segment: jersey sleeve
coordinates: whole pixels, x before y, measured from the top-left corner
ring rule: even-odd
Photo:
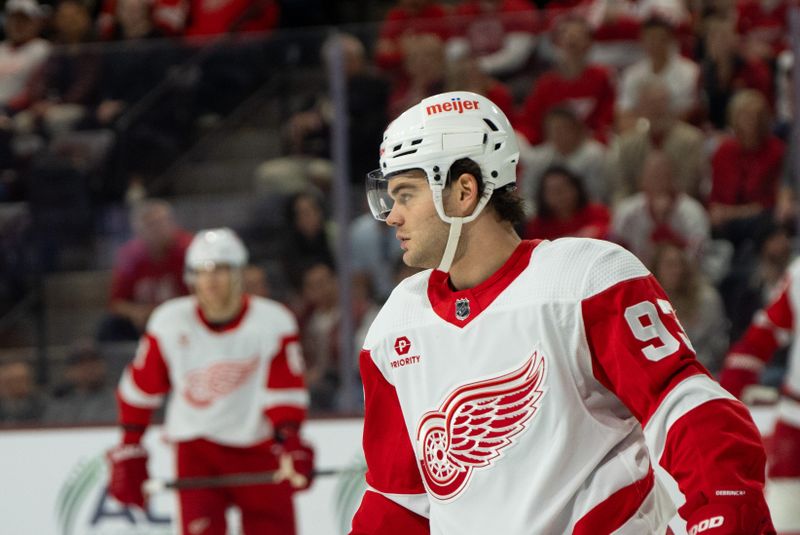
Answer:
[[[687,502],[678,510],[684,519],[704,505],[732,496],[765,507],[763,496],[765,457],[759,434],[746,408],[715,382],[695,358],[694,350],[664,292],[655,279],[633,256],[622,250],[610,249],[590,267],[588,288],[582,303],[583,322],[591,355],[593,376],[621,400],[641,424],[652,457],[675,479]],[[617,281],[614,274],[622,274]]]
[[[732,346],[725,360],[723,374],[730,376],[737,373],[750,372],[757,377],[765,365],[770,360],[777,349],[786,345],[791,341],[791,336],[794,323],[794,316],[790,296],[792,289],[791,283],[787,278],[782,291],[766,308],[756,313],[750,325],[741,339]],[[738,396],[740,392],[732,392]]]
[[[281,338],[278,351],[270,359],[266,381],[267,401],[264,413],[275,429],[285,425],[298,425],[305,420],[309,401],[309,397],[304,380],[304,361],[298,333],[294,328],[291,333]]]
[[[124,443],[138,443],[146,428],[149,424],[152,412],[161,406],[165,395],[170,389],[170,382],[168,369],[161,351],[158,340],[152,333],[145,333],[140,340],[134,360],[124,370],[118,386],[116,395],[118,403],[118,418],[124,432],[123,439]]]
[[[360,357],[360,369],[364,386],[365,402],[365,416],[363,444],[367,465],[366,479],[368,488],[352,521],[351,535],[429,535],[427,496],[418,470],[415,456],[395,388],[387,380],[376,365],[369,350],[362,350]]]

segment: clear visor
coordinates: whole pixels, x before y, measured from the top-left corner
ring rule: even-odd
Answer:
[[[424,169],[412,169],[393,172],[385,176],[379,168],[367,174],[366,191],[368,203],[373,216],[380,221],[386,221],[392,209],[394,202],[389,192],[389,183],[392,178],[401,174],[415,173],[419,173],[421,178],[426,177]]]
[[[366,193],[369,206],[374,218],[380,221],[385,221],[388,217],[394,202],[389,193],[388,187],[389,177],[384,175],[380,169],[375,169],[367,174],[366,187]]]

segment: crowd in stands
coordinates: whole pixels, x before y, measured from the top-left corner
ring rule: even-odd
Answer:
[[[421,98],[446,90],[471,90],[490,97],[510,118],[521,144],[518,190],[526,201],[529,220],[518,230],[524,238],[543,239],[578,236],[612,240],[631,250],[654,272],[670,298],[704,365],[716,373],[729,346],[774,293],[793,254],[797,205],[797,141],[793,129],[792,56],[788,48],[788,12],[796,0],[453,0],[398,0],[390,4],[372,36],[338,33],[316,50],[320,69],[332,68],[333,49],[341,49],[348,88],[348,148],[355,199],[366,171],[377,166],[377,150],[385,124]],[[0,181],[0,201],[26,198],[22,174],[38,167],[30,158],[42,146],[57,147],[64,131],[113,129],[124,118],[127,135],[114,137],[105,156],[119,173],[102,189],[106,199],[121,200],[133,185],[146,182],[179,152],[189,123],[201,112],[226,113],[217,103],[242,97],[263,73],[234,71],[253,67],[250,50],[212,52],[203,59],[209,86],[178,78],[164,102],[132,118],[125,114],[196,47],[225,32],[263,32],[281,28],[282,2],[228,1],[214,14],[208,2],[177,0],[107,0],[91,6],[78,0],[59,0],[45,26],[45,9],[33,0],[7,0],[5,38],[0,51],[0,133],[0,164],[12,174]],[[254,175],[253,191],[282,195],[285,225],[274,249],[280,255],[250,269],[251,291],[280,298],[297,314],[301,328],[314,409],[335,409],[340,382],[337,334],[342,313],[351,313],[356,327],[355,343],[397,281],[408,275],[392,232],[359,207],[348,230],[331,225],[333,104],[324,90],[296,106],[282,127],[284,154],[261,165]],[[163,200],[146,200],[131,208],[134,237],[117,255],[107,317],[98,328],[98,341],[133,340],[140,334],[154,305],[184,292],[182,258],[188,237]],[[13,362],[0,369],[0,423],[44,418],[44,398],[23,363]],[[71,384],[57,390],[67,399],[106,395],[87,352],[72,357]],[[182,40],[183,46],[166,55],[161,48],[140,47],[137,54],[120,61],[124,46],[100,55],[85,42],[147,40],[164,36]],[[352,311],[341,311],[336,238],[351,241]]]

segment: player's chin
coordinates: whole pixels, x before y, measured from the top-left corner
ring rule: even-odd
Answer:
[[[419,253],[409,249],[402,255],[402,259],[405,265],[414,268],[423,269],[427,269],[435,266],[437,264],[432,264],[424,258]]]

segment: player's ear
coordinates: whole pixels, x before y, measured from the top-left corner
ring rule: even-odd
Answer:
[[[480,196],[477,179],[472,173],[462,173],[453,181],[451,187],[452,191],[453,207],[459,212],[453,215],[464,216],[472,213],[479,200]]]

